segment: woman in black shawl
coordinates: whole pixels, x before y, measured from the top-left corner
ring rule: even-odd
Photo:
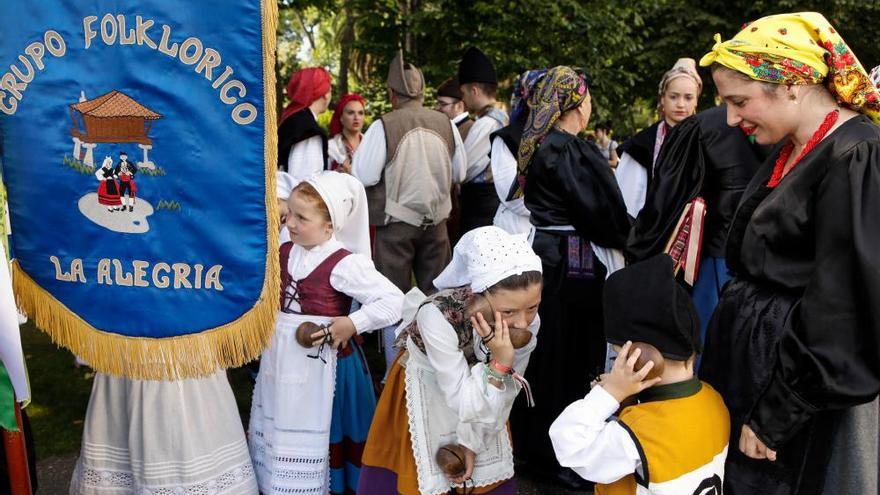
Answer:
[[[731,414],[731,445],[726,464],[725,493],[732,495],[848,493],[877,493],[878,440],[877,395],[880,390],[880,236],[877,217],[880,207],[880,116],[880,98],[857,59],[827,20],[816,12],[767,16],[747,26],[730,41],[717,43],[700,64],[713,66],[714,81],[728,108],[728,123],[751,130],[759,144],[784,143],[759,170],[743,194],[728,237],[727,261],[735,276],[725,289],[709,327],[701,375],[723,395]]]
[[[539,313],[546,333],[539,341],[526,375],[533,387],[536,407],[529,409],[522,403],[516,404],[511,419],[515,455],[531,469],[558,476],[568,485],[581,481],[571,470],[561,470],[556,460],[548,434],[549,426],[568,404],[582,397],[587,391],[584,384],[603,371],[606,347],[604,333],[601,295],[606,269],[594,256],[592,245],[622,249],[631,223],[611,169],[595,145],[577,137],[587,126],[592,109],[587,76],[569,67],[559,66],[548,71],[528,99],[531,110],[518,150],[519,177],[511,193],[512,199],[524,193],[526,206],[536,229],[533,248],[541,258],[544,272],[544,285]]]

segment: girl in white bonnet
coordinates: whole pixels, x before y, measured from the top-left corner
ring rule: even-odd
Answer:
[[[408,314],[406,304],[397,342],[401,352],[391,368],[371,426],[362,460],[359,495],[399,494],[408,495],[448,493],[452,486],[466,486],[469,493],[514,495],[516,491],[511,443],[507,427],[509,412],[520,390],[527,387],[520,375],[524,373],[535,345],[539,322],[537,311],[541,300],[542,265],[523,235],[511,235],[493,226],[473,230],[464,235],[455,247],[452,263],[433,281],[439,292],[427,299],[419,298],[417,309]],[[438,449],[448,444],[458,444],[457,455],[465,471],[456,475],[445,472],[434,458]],[[479,313],[471,317],[479,303],[488,308],[489,319]],[[406,298],[413,301],[419,295],[414,288]]]

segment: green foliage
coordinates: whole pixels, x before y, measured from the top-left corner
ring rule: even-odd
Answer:
[[[95,169],[72,157],[65,155],[63,158],[63,164],[68,167],[82,174],[86,175],[90,175],[95,173]]]
[[[165,176],[166,174],[164,168],[160,167],[153,169],[148,168],[144,167],[138,168],[138,173],[142,174],[146,176]]]
[[[170,200],[163,200],[165,199],[159,201],[156,207],[156,211],[162,211],[162,210],[179,212],[182,208],[180,203],[176,201]]]
[[[470,45],[477,45],[494,59],[500,82],[500,100],[507,100],[513,78],[523,70],[558,65],[583,66],[593,76],[593,122],[611,120],[618,134],[631,134],[655,120],[657,86],[664,72],[680,57],[699,59],[711,49],[715,32],[727,40],[734,35],[744,23],[766,15],[797,11],[820,11],[838,28],[867,69],[880,63],[880,24],[865,21],[880,17],[880,2],[843,0],[559,0],[552,2],[541,0],[317,0],[299,2],[281,0],[287,9],[299,9],[321,26],[316,28],[318,48],[311,59],[337,71],[344,11],[348,9],[354,17],[350,89],[360,91],[368,100],[368,111],[376,117],[389,109],[384,84],[388,65],[398,48],[406,48],[407,59],[423,70],[431,93],[443,80],[455,74],[461,53]],[[714,90],[708,70],[701,69],[705,87],[699,106],[704,109],[714,104]]]

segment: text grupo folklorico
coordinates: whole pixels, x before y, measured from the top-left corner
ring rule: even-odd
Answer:
[[[225,105],[232,106],[231,119],[239,125],[250,125],[257,117],[257,108],[251,103],[242,100],[249,94],[244,83],[233,77],[235,71],[227,64],[220,71],[222,56],[218,50],[207,46],[197,37],[188,37],[179,43],[175,41],[171,28],[163,23],[160,36],[153,20],[134,15],[134,27],[130,27],[131,16],[107,14],[101,17],[90,15],[82,19],[84,49],[88,49],[99,40],[106,45],[129,45],[144,46],[193,68],[194,72],[204,77],[218,93],[219,100]],[[31,42],[10,66],[10,70],[0,77],[0,111],[7,115],[14,115],[29,83],[51,63],[48,57],[61,58],[67,53],[67,41],[56,31],[51,29],[44,32],[43,39]]]

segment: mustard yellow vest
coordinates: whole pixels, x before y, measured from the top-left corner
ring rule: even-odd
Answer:
[[[596,486],[595,495],[720,495],[730,432],[729,414],[720,395],[710,386],[694,378],[688,381],[652,387],[639,395],[639,403],[624,409],[617,420],[633,437],[642,459],[640,470],[611,484]]]

